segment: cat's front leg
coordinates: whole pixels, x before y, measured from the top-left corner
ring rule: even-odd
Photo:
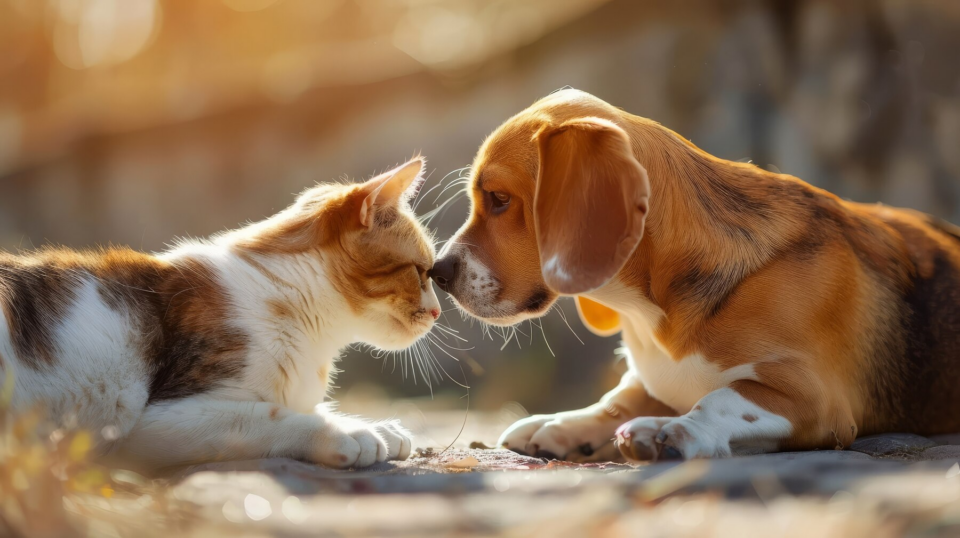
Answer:
[[[202,396],[148,405],[139,423],[127,436],[119,441],[113,456],[122,461],[153,469],[212,461],[255,459],[267,457],[287,457],[309,461],[336,468],[363,467],[391,459],[404,459],[409,456],[412,436],[395,422],[372,423],[331,413],[310,414],[298,413],[277,404],[263,402],[220,400]]]
[[[412,434],[402,427],[398,420],[375,422],[371,422],[361,419],[328,413],[320,414],[333,426],[325,433],[321,433],[320,444],[324,446],[317,452],[315,462],[334,467],[365,467],[377,462],[396,460],[405,460],[410,456],[412,445]],[[344,463],[352,460],[356,463]]]

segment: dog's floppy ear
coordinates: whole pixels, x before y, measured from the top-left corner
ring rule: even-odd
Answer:
[[[621,328],[620,315],[615,311],[601,304],[579,295],[576,299],[577,310],[584,325],[592,332],[600,336],[609,336],[619,332]]]
[[[542,272],[546,285],[560,293],[574,295],[596,289],[610,280],[623,266],[642,238],[648,205],[649,185],[646,171],[633,155],[627,133],[612,122],[598,118],[580,118],[557,125],[544,126],[536,135],[539,151],[539,171],[533,211]]]

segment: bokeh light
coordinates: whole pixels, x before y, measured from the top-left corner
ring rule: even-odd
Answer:
[[[52,5],[56,14],[53,32],[54,49],[59,60],[72,69],[79,69],[117,64],[131,59],[144,49],[160,28],[162,16],[157,0],[53,0]]]

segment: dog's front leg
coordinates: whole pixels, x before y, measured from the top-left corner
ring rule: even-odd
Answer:
[[[614,442],[614,436],[618,426],[638,416],[675,416],[676,412],[650,396],[632,372],[628,371],[624,375],[619,385],[604,396],[598,403],[583,409],[547,415],[536,415],[518,421],[505,431],[499,441],[500,446],[522,453],[541,457],[581,462],[592,461],[614,461],[623,459]]]
[[[617,429],[617,445],[628,460],[637,461],[678,458],[710,458],[771,452],[787,447],[799,449],[846,447],[856,437],[856,426],[849,420],[837,420],[844,414],[830,413],[828,407],[802,393],[784,392],[751,380],[741,380],[706,395],[685,415],[671,419],[656,417],[638,417]]]

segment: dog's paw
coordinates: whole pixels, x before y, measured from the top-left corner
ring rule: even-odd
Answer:
[[[640,417],[624,424],[616,431],[616,443],[624,457],[632,461],[652,461],[676,459],[715,458],[729,457],[731,453],[729,441],[711,435],[687,417]]]
[[[354,419],[339,421],[323,432],[311,459],[323,465],[336,468],[360,468],[390,460],[406,460],[411,451],[411,434],[399,425],[398,421],[371,423]]]
[[[621,459],[612,441],[616,423],[608,416],[600,416],[591,412],[570,412],[553,415],[536,415],[518,421],[505,431],[498,442],[500,446],[522,454],[549,459],[560,459],[577,462],[598,461],[612,461]]]

